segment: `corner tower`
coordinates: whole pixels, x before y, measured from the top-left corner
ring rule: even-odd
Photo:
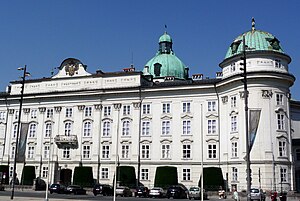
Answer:
[[[159,49],[157,53],[153,58],[149,60],[145,66],[143,71],[144,75],[150,75],[157,81],[164,81],[166,77],[172,77],[175,79],[183,80],[188,79],[188,69],[182,61],[177,57],[176,57],[172,47],[173,44],[171,36],[166,32],[159,38]]]

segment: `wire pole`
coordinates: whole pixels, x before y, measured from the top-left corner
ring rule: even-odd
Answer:
[[[16,142],[15,151],[13,167],[13,172],[12,187],[11,197],[12,201],[14,197],[14,192],[16,177],[16,163],[18,150],[18,146],[20,133],[21,115],[23,100],[24,90],[25,78],[27,73],[26,70],[26,66],[25,64],[24,68],[18,68],[18,70],[23,70],[23,74],[21,82],[21,91],[20,100],[19,111],[18,118],[17,131]]]
[[[249,128],[248,115],[248,97],[247,82],[247,78],[246,59],[246,50],[245,39],[245,35],[243,35],[243,58],[242,56],[243,64],[244,68],[242,69],[243,71],[243,75],[244,79],[242,81],[244,84],[244,96],[245,114],[245,125],[246,143],[246,166],[247,178],[246,176],[247,184],[247,201],[251,201],[251,196],[250,192],[251,188],[251,180],[252,180],[251,176],[250,159],[249,135],[248,126]]]

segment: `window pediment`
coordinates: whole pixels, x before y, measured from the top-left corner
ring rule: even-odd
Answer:
[[[132,142],[128,140],[123,140],[119,143],[124,144],[132,144]]]
[[[93,122],[94,120],[90,118],[87,118],[83,119],[83,122]]]
[[[218,117],[218,115],[211,113],[209,114],[208,115],[207,113],[206,118],[213,118],[213,119]]]
[[[207,139],[206,142],[210,143],[214,143],[219,142],[219,140],[211,138],[209,139]]]
[[[153,142],[149,140],[143,140],[141,141],[140,142],[140,143],[147,144],[149,144]]]
[[[103,118],[102,121],[102,122],[107,121],[111,122],[112,124],[113,120],[113,119],[106,117],[107,118]]]
[[[240,138],[239,137],[233,136],[234,137],[230,138],[230,141],[236,141]]]
[[[163,139],[159,142],[162,143],[172,143],[172,140],[167,139]]]
[[[112,144],[112,142],[110,141],[105,140],[100,143],[102,144]]]
[[[63,121],[63,123],[70,122],[70,123],[74,123],[74,121],[69,119],[67,119]]]
[[[142,117],[141,119],[145,121],[149,121],[152,120],[152,117],[146,116]]]
[[[193,140],[187,139],[183,139],[182,138],[181,143],[193,143]]]
[[[193,117],[193,116],[186,114],[182,116],[181,119],[192,119]]]
[[[238,114],[238,110],[237,109],[233,109],[230,113],[229,115],[232,116],[233,115],[237,115]]]
[[[169,115],[165,115],[160,118],[163,120],[171,120],[172,118],[173,117]]]
[[[122,119],[121,117],[121,121],[123,121],[128,120],[132,122],[133,120],[131,118],[127,117],[123,117]]]

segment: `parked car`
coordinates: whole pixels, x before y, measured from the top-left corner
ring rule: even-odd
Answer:
[[[166,198],[179,198],[179,199],[183,198],[187,198],[186,190],[181,186],[177,186],[179,185],[175,186],[172,186],[168,188],[166,196],[168,197]]]
[[[251,188],[250,192],[251,200],[251,201],[254,200],[258,200],[265,201],[266,197],[265,194],[262,189],[256,188]]]
[[[86,190],[81,187],[82,186],[76,185],[69,185],[66,189],[66,191],[65,192],[69,194],[73,193],[75,195],[80,195],[78,194],[84,195],[86,194]]]
[[[149,189],[147,187],[141,186],[142,187],[138,187],[138,188],[135,195],[137,197],[148,197],[149,195]]]
[[[96,197],[98,194],[102,194],[104,196],[109,196],[113,195],[113,187],[107,184],[95,184],[93,188],[93,193]]]
[[[151,198],[156,197],[160,197],[158,198],[164,197],[164,193],[165,194],[163,189],[159,187],[156,187],[152,188],[149,192],[149,197],[153,197]]]
[[[201,199],[201,188],[197,187],[191,187],[189,190],[188,194],[188,198],[191,200],[192,199]],[[208,196],[206,191],[205,190],[204,188],[203,191],[203,199],[208,199]]]
[[[116,196],[129,197],[133,196],[132,195],[132,193],[130,189],[128,188],[130,187],[122,186],[118,186],[120,187],[116,187]]]
[[[51,184],[49,188],[50,194],[55,193],[62,194],[60,193],[65,193],[66,187],[64,185],[60,184]]]

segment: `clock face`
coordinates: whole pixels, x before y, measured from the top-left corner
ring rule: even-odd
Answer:
[[[65,69],[66,73],[71,76],[72,76],[76,73],[78,72],[79,67],[79,63],[73,60],[71,60],[66,64]]]

